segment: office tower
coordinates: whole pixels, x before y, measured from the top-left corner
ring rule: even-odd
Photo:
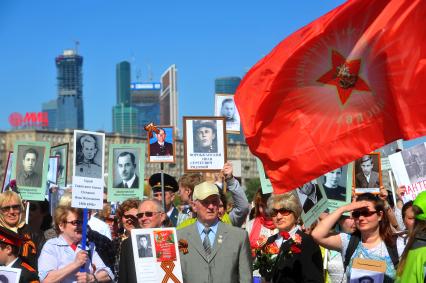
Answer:
[[[137,123],[137,129],[140,136],[146,136],[146,132],[144,130],[144,125],[152,122],[157,125],[161,124],[160,123],[160,106],[159,101],[161,89],[161,84],[157,82],[141,82],[137,83],[132,83],[130,88],[131,98],[131,105],[138,110]]]
[[[238,86],[241,81],[240,77],[231,76],[233,77],[223,77],[215,79],[215,94],[235,94],[236,90]],[[228,142],[245,142],[245,139],[242,128],[241,129],[240,134],[228,134],[227,136]]]
[[[177,130],[178,110],[178,103],[177,80],[177,70],[176,65],[173,64],[162,74],[161,79],[161,84],[160,107],[160,125],[173,125]]]
[[[118,63],[116,66],[116,92],[117,96],[116,101],[117,105],[122,103],[125,107],[130,105],[130,92],[131,74],[130,63],[126,61],[125,61]]]
[[[139,132],[137,126],[138,110],[130,105],[130,86],[131,78],[130,63],[126,61],[122,61],[116,65],[116,104],[112,110],[113,132],[119,133],[125,135],[133,136],[138,135]]]
[[[57,127],[57,99],[54,99],[42,104],[42,112],[47,112],[48,118],[48,126],[43,128],[50,130],[55,130]]]
[[[57,85],[58,89],[57,108],[57,112],[56,114],[57,120],[56,129],[62,130],[67,128],[72,129],[84,129],[84,122],[82,82],[82,71],[83,57],[77,54],[75,50],[64,50],[63,54],[56,57],[55,61],[57,69]]]
[[[219,78],[215,79],[215,93],[218,94],[235,94],[237,88],[242,78],[238,77],[221,77],[223,78]]]

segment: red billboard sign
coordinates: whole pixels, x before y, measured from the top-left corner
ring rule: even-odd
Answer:
[[[23,114],[16,112],[14,112],[9,115],[9,124],[13,127],[17,128],[22,127],[24,128],[29,127],[48,127],[49,122],[48,121],[48,113],[46,112],[26,112],[25,115],[21,115]]]

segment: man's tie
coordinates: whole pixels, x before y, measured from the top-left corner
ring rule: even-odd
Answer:
[[[204,231],[205,235],[205,237],[203,241],[203,246],[207,255],[210,255],[211,251],[211,244],[209,238],[209,233],[211,232],[211,228],[209,227],[205,227],[203,231]]]
[[[130,188],[128,183],[125,183],[125,188]]]

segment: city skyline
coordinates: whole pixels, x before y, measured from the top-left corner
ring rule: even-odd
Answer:
[[[221,1],[203,4],[193,1],[182,3],[141,3],[137,1],[122,3],[107,3],[99,1],[76,1],[72,8],[75,13],[65,13],[69,6],[56,1],[50,1],[21,3],[16,1],[0,3],[0,35],[7,44],[2,44],[2,52],[5,59],[0,69],[0,94],[3,99],[7,98],[7,109],[0,114],[0,130],[9,130],[8,116],[13,112],[41,112],[42,104],[56,98],[56,69],[53,59],[65,49],[75,48],[74,42],[79,40],[78,53],[84,57],[83,76],[84,122],[86,130],[112,131],[112,108],[116,101],[115,64],[127,60],[132,64],[132,81],[158,81],[163,71],[174,63],[179,70],[178,84],[179,92],[178,125],[183,116],[200,115],[214,115],[214,80],[219,77],[234,76],[243,77],[245,72],[289,34],[342,3],[344,1],[331,1],[324,3],[284,3],[277,1],[268,5],[260,5],[243,1],[229,2]]]

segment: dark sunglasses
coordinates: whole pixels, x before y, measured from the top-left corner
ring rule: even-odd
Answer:
[[[83,221],[79,220],[74,220],[72,221],[64,221],[64,223],[70,224],[74,226],[82,225],[83,223]]]
[[[21,211],[21,205],[13,205],[9,206],[5,206],[0,208],[2,212],[9,212],[10,210],[11,209],[15,211]]]
[[[278,215],[278,213],[284,216],[287,216],[291,214],[292,212],[292,211],[285,208],[280,208],[282,209],[272,209],[270,215],[270,216],[274,217]]]
[[[146,217],[151,217],[155,214],[159,213],[161,212],[151,212],[147,211],[147,212],[138,213],[136,216],[138,217],[136,218],[143,218],[145,214]]]
[[[352,217],[355,218],[359,218],[361,216],[365,217],[369,217],[378,212],[377,210],[372,211],[366,210],[356,210],[352,212]]]
[[[128,215],[124,214],[123,216],[126,220],[130,219],[134,220],[138,217],[134,217],[136,216],[130,214]]]

